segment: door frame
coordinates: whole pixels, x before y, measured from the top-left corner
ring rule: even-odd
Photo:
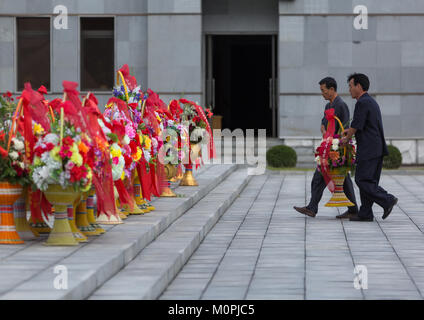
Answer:
[[[212,55],[213,46],[212,37],[215,36],[241,36],[239,35],[254,36],[260,35],[267,36],[271,36],[272,58],[272,79],[270,79],[270,107],[272,110],[272,132],[271,137],[275,138],[278,137],[279,119],[279,84],[278,47],[278,33],[262,32],[221,32],[207,33],[203,32],[202,37],[202,90],[204,94],[202,98],[204,107],[215,107],[215,92],[214,80],[212,76],[213,69],[212,60],[213,62]]]

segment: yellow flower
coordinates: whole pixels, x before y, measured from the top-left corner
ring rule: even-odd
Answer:
[[[156,114],[156,117],[159,122],[162,122],[162,120],[159,116],[159,115]]]
[[[125,178],[125,171],[123,171],[121,176],[121,180],[124,180]]]
[[[33,164],[34,166],[38,166],[42,165],[42,162],[40,158],[41,157],[35,156],[33,160]]]
[[[59,155],[60,148],[61,147],[57,146],[55,147],[50,151],[50,155],[52,159],[59,162],[61,161],[61,157]]]
[[[43,128],[40,124],[36,123],[35,122],[33,129],[34,134],[40,134],[40,135],[44,133],[44,129]]]
[[[121,150],[122,149],[116,148],[118,149],[113,148],[112,147],[111,152],[113,159],[114,157],[118,157],[118,158],[122,155]]]
[[[138,161],[142,156],[142,151],[138,146],[137,148],[137,152],[134,156],[133,154],[132,156],[135,161]]]
[[[149,136],[145,135],[143,136],[144,138],[144,144],[146,149],[150,149],[151,147],[151,138],[150,140]]]
[[[81,166],[83,163],[83,159],[81,155],[80,156],[79,152],[73,152],[73,153],[70,159],[76,166]]]

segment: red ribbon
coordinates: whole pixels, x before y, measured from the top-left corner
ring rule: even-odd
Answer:
[[[318,149],[317,148],[319,154],[320,160],[321,171],[325,182],[330,192],[335,192],[335,186],[334,182],[331,178],[331,176],[329,173],[329,165],[327,159],[331,150],[332,142],[335,130],[335,120],[334,116],[335,110],[332,108],[325,111],[325,116],[328,121],[327,131],[323,137],[324,141]]]

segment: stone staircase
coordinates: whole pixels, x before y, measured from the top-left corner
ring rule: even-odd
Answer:
[[[173,184],[174,192],[181,196],[174,198],[158,198],[153,201],[156,210],[141,216],[129,216],[122,225],[106,226],[107,233],[96,237],[89,237],[89,242],[73,247],[50,247],[43,244],[46,238],[29,241],[22,245],[0,247],[0,299],[154,299],[158,297],[184,264],[219,218],[244,188],[250,179],[246,169],[234,164],[206,165],[194,174],[200,186],[194,187],[180,187]],[[54,283],[58,275],[55,271],[56,266],[64,266],[67,271],[67,289],[55,289]]]

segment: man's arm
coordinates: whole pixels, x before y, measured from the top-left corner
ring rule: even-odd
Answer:
[[[348,142],[356,132],[358,130],[356,129],[352,127],[351,127],[343,131],[343,136],[341,140],[341,144],[344,145],[348,143]]]
[[[352,126],[348,129],[344,130],[343,134],[343,138],[341,139],[341,143],[343,144],[347,144],[348,142],[356,132],[357,130],[361,130],[364,128],[366,120],[367,114],[367,110],[366,105],[358,101],[355,106],[355,108],[353,118],[351,125]]]
[[[321,132],[323,136],[325,135],[326,131],[326,130],[324,125],[321,125]]]

